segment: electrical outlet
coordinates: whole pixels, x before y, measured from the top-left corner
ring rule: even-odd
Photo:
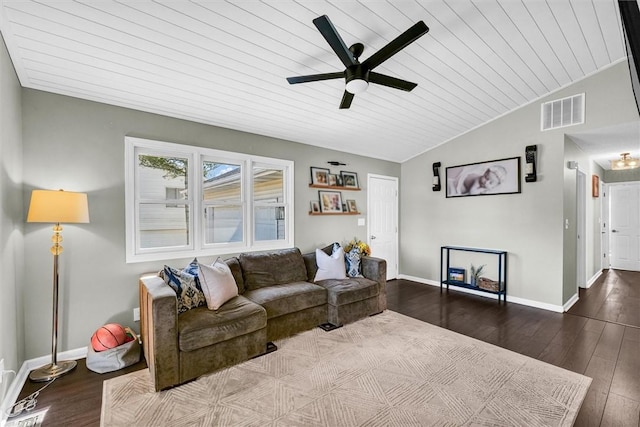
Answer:
[[[140,321],[140,308],[138,307],[133,309],[133,321],[136,322]]]

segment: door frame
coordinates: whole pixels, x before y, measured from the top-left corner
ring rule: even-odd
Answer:
[[[393,181],[395,182],[396,191],[397,195],[395,199],[394,210],[394,214],[396,230],[394,242],[394,248],[396,263],[395,270],[391,276],[395,278],[399,278],[399,262],[400,264],[399,255],[399,177],[368,173],[367,176],[367,189],[370,190],[372,178]],[[367,191],[367,243],[371,246],[371,218],[370,191]],[[387,273],[387,277],[389,277],[389,265],[387,265],[388,272]]]
[[[609,194],[609,185],[606,183],[602,183],[600,193],[602,197],[601,206],[601,224],[600,228],[601,236],[601,249],[600,253],[602,257],[601,260],[601,270],[610,269],[609,238],[610,236],[609,231],[610,201]]]
[[[587,190],[586,179],[586,173],[577,168],[576,173],[576,293],[580,287],[586,288],[586,214],[586,194]]]

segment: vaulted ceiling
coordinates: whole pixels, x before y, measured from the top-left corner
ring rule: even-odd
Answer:
[[[0,27],[22,86],[294,141],[401,162],[621,60],[626,56],[616,0],[548,0],[318,1],[265,0],[201,1],[50,1],[2,0]],[[348,46],[360,41],[365,47],[361,62],[421,19],[431,31],[379,66],[376,71],[419,84],[411,93],[376,85],[356,96],[349,110],[338,109],[345,83],[338,79],[290,86],[284,78],[291,76],[341,71],[344,67],[311,20],[326,13]]]

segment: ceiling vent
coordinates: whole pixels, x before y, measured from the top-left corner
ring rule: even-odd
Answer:
[[[584,123],[584,93],[561,99],[550,101],[542,104],[541,113],[541,129],[542,131],[580,124]]]

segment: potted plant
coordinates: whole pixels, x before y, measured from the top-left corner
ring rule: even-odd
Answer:
[[[471,266],[470,271],[471,275],[470,278],[471,282],[471,286],[477,287],[478,285],[478,281],[485,265],[484,264],[476,268],[472,263]]]

